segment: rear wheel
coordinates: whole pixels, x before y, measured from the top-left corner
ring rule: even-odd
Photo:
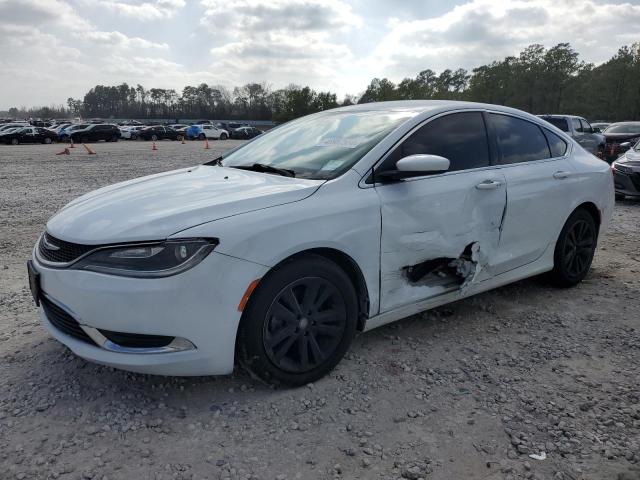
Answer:
[[[13,145],[17,145],[19,144],[19,140],[16,138],[15,138],[11,140],[11,144]]]
[[[152,142],[153,141],[157,141],[158,140],[158,136],[155,134],[154,133],[151,137]]]
[[[564,226],[557,241],[554,254],[554,268],[551,273],[551,278],[558,286],[569,287],[576,285],[586,277],[591,265],[597,243],[597,226],[591,214],[584,209],[580,208],[571,214]]]
[[[223,133],[220,135],[220,139],[222,140],[226,140],[228,138],[227,134]]]
[[[201,132],[198,136],[198,139],[203,140],[205,139],[205,135],[202,133]]]
[[[358,312],[356,292],[349,278],[339,266],[321,256],[311,255],[282,264],[264,277],[245,309],[238,334],[237,345],[238,357],[243,366],[262,379],[270,383],[297,386],[312,382],[322,377],[332,370],[345,354],[355,333]]]
[[[50,144],[52,143],[52,139],[50,137],[46,137],[44,140],[45,145],[46,144]]]
[[[117,142],[118,140],[118,136],[114,135],[111,138],[111,142]]]

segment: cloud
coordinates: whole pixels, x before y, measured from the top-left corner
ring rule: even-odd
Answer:
[[[586,60],[598,63],[610,58],[617,48],[633,40],[626,29],[620,27],[640,24],[640,6],[628,4],[613,4],[597,3],[592,0],[540,0],[533,2],[515,0],[499,2],[488,0],[473,0],[434,18],[401,21],[396,19],[388,22],[388,31],[371,54],[361,62],[368,74],[377,69],[377,76],[387,75],[396,80],[404,76],[415,76],[418,71],[428,68],[438,71],[447,68],[465,67],[470,68],[517,53],[532,43],[540,43],[548,47],[563,42],[569,42]]]
[[[227,80],[236,84],[266,80],[278,86],[294,83],[307,84],[311,78],[328,88],[336,88],[334,81],[353,58],[353,54],[346,41],[348,34],[362,26],[363,19],[354,13],[346,2],[339,0],[237,0],[230,9],[227,1],[217,0],[202,0],[205,11],[201,24],[219,44],[209,50],[213,59],[209,69],[214,72],[224,72]]]
[[[186,0],[156,0],[152,2],[145,1],[141,3],[124,0],[82,0],[83,4],[99,7],[121,16],[128,17],[141,21],[151,21],[171,18],[186,5]]]

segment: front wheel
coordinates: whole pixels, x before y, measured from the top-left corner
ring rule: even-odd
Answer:
[[[204,134],[202,133],[198,135],[198,139],[203,140],[206,138]]]
[[[228,138],[227,134],[223,133],[220,136],[220,140],[226,140]]]
[[[44,140],[45,145],[46,144],[50,144],[52,143],[52,139],[50,137],[46,137]]]
[[[585,278],[591,266],[597,242],[597,226],[591,214],[584,209],[580,208],[572,213],[566,222],[557,241],[554,254],[554,268],[551,273],[551,278],[559,287],[570,287],[576,285]]]
[[[151,140],[153,141],[157,141],[158,140],[158,136],[154,134],[151,136]]]
[[[254,374],[269,383],[300,386],[321,378],[334,368],[346,352],[356,331],[358,309],[355,289],[346,273],[332,261],[316,255],[309,255],[283,264],[264,277],[252,295],[243,314],[237,338],[237,349],[240,363]]]
[[[17,145],[19,144],[19,140],[16,138],[15,138],[11,140],[11,144],[13,145]]]

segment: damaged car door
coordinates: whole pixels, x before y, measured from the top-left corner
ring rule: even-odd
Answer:
[[[374,174],[375,186],[381,202],[381,313],[458,289],[464,289],[469,283],[492,277],[492,268],[506,204],[506,180],[501,171],[492,165],[492,153],[483,113],[479,111],[466,111],[442,115],[419,126],[411,132],[384,158]],[[398,161],[408,156],[421,154],[434,155],[449,159],[449,168],[445,171],[427,174],[416,172],[416,176],[398,180],[388,173],[397,168]]]

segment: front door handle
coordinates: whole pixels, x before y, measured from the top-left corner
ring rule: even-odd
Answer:
[[[502,184],[502,182],[493,180],[486,180],[476,185],[476,189],[481,190],[491,190],[499,188]]]
[[[560,180],[568,178],[570,176],[570,172],[562,171],[558,171],[554,173],[553,176],[556,179],[560,179]]]

